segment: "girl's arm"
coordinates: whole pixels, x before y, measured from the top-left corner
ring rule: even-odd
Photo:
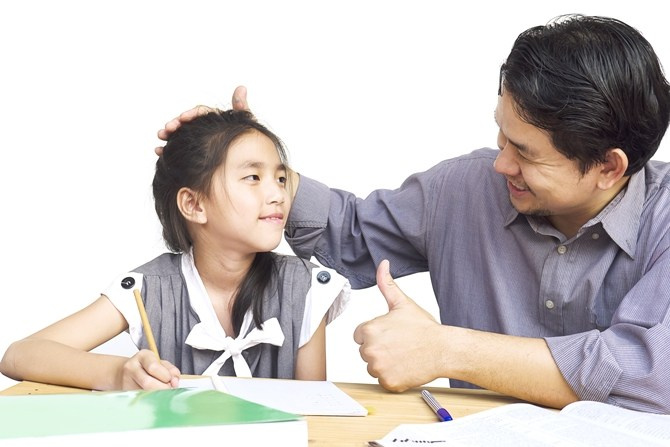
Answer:
[[[326,319],[325,315],[319,326],[309,341],[298,350],[296,364],[295,379],[302,380],[326,380]]]
[[[131,358],[87,352],[109,340],[127,328],[127,323],[122,315],[104,295],[89,306],[51,325],[24,339],[11,344],[0,363],[0,372],[16,380],[26,380],[100,390],[148,388],[167,388],[178,383],[179,370],[168,362],[160,362],[152,352],[143,349]]]

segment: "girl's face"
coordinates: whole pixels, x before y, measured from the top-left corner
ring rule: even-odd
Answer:
[[[229,147],[226,159],[214,174],[211,193],[204,200],[207,218],[203,228],[207,234],[206,239],[229,251],[235,250],[243,254],[271,251],[279,245],[290,208],[290,196],[287,190],[287,172],[279,157],[276,147],[268,137],[256,131],[252,131],[237,138]]]

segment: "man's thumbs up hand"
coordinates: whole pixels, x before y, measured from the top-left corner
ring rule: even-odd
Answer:
[[[389,269],[390,265],[388,260],[383,260],[379,265],[377,269],[376,278],[378,287],[382,294],[386,299],[388,305],[389,311],[400,308],[405,304],[414,304],[412,300],[404,294],[404,292],[398,287],[390,273]]]
[[[368,363],[368,371],[370,375],[377,378],[382,386],[393,391],[403,391],[409,388],[427,383],[438,377],[439,372],[438,361],[440,354],[433,351],[439,345],[435,343],[442,326],[427,312],[412,300],[398,287],[390,273],[388,260],[384,260],[379,264],[376,277],[378,287],[388,303],[389,312],[358,326],[354,333],[354,339],[360,346],[359,351],[363,360]]]

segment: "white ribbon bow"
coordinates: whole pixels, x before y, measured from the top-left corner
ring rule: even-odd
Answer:
[[[285,337],[276,318],[271,318],[264,322],[261,329],[255,328],[245,337],[238,336],[235,340],[229,336],[222,337],[218,334],[212,334],[203,323],[196,324],[188,335],[185,343],[197,349],[205,349],[217,351],[224,351],[201,375],[217,375],[220,369],[227,360],[232,356],[236,377],[252,377],[249,366],[241,353],[246,349],[261,343],[268,343],[277,346],[282,346]]]

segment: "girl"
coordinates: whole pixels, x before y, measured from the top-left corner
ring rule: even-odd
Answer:
[[[247,111],[213,111],[181,126],[170,138],[157,162],[153,185],[155,205],[169,252],[128,273],[121,274],[96,301],[84,309],[8,347],[0,366],[0,371],[11,378],[101,390],[145,388],[157,389],[178,386],[179,374],[229,375],[324,380],[326,376],[325,349],[325,325],[341,312],[349,297],[350,284],[336,273],[292,256],[283,256],[270,252],[279,245],[290,206],[289,175],[284,147],[280,140]],[[126,329],[140,351],[130,358],[88,352]],[[140,290],[161,358],[149,351],[133,290]]]

